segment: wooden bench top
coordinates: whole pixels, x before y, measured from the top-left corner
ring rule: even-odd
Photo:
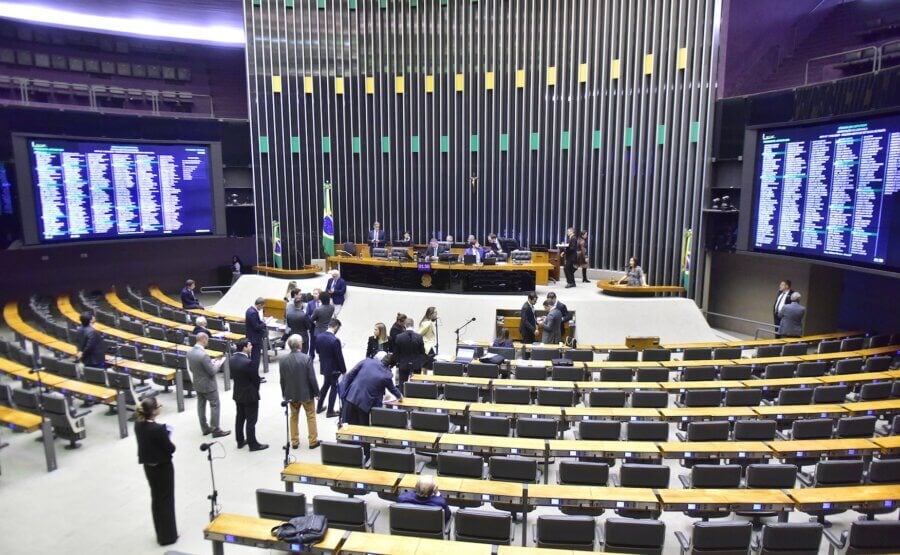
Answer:
[[[12,429],[19,431],[32,432],[41,428],[42,419],[39,415],[0,405],[0,423],[4,424]]]
[[[115,309],[120,312],[147,322],[169,328],[178,329],[189,333],[193,331],[194,326],[162,318],[139,310],[125,303],[118,295],[115,290],[105,293],[105,300]],[[230,340],[238,340],[245,336],[228,332],[218,333],[214,332],[214,336],[220,336]]]
[[[148,291],[153,298],[168,306],[196,314],[215,318],[219,318],[233,322],[244,322],[243,318],[228,315],[205,309],[183,309],[181,302],[175,300],[165,294],[155,285],[148,286]]]

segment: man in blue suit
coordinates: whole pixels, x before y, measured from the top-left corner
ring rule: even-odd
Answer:
[[[320,372],[325,379],[319,395],[317,413],[323,412],[326,393],[328,394],[328,410],[326,417],[335,417],[339,416],[334,407],[338,391],[338,381],[341,375],[346,374],[346,369],[341,342],[336,336],[341,326],[341,322],[333,318],[329,323],[327,330],[317,336],[316,349],[320,358]]]
[[[306,302],[306,311],[307,317],[311,320],[315,310],[322,304],[319,300],[320,289],[317,288],[313,289],[311,298]],[[309,355],[312,361],[314,361],[316,353],[315,328],[310,328],[309,347]]]
[[[344,303],[347,288],[345,280],[340,277],[339,271],[335,269],[331,271],[331,278],[327,281],[326,290],[331,296],[331,301],[334,306],[334,317],[338,316]]]
[[[345,403],[344,412],[344,420],[350,424],[369,425],[369,413],[373,407],[381,407],[386,390],[390,392],[401,401],[403,397],[400,391],[393,383],[392,374],[389,368],[392,363],[391,356],[382,351],[376,354],[374,358],[366,358],[358,363],[341,382],[340,386],[342,398]]]
[[[194,309],[203,308],[195,296],[193,292],[196,286],[195,281],[189,278],[185,283],[185,287],[181,290],[181,300],[184,309]]]
[[[385,241],[385,236],[384,232],[381,228],[380,223],[376,221],[373,224],[373,229],[369,231],[368,236],[368,242],[371,248],[384,247]]]
[[[264,298],[260,297],[255,300],[254,306],[249,307],[245,314],[246,333],[247,339],[251,344],[252,348],[251,353],[251,364],[250,368],[257,373],[262,356],[267,330],[263,317],[262,311],[265,304]]]

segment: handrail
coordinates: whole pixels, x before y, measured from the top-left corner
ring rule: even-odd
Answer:
[[[809,84],[809,71],[811,62],[813,62],[847,54],[858,52],[863,52],[872,48],[875,54],[872,59],[872,72],[876,71],[879,66],[880,54],[880,47],[873,45],[866,46],[840,52],[832,53],[808,59],[806,63],[805,72],[804,84]]]

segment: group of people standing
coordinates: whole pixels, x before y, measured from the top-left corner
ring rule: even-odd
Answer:
[[[520,311],[520,321],[519,330],[523,343],[530,344],[537,342],[538,330],[540,330],[540,342],[547,344],[560,344],[563,340],[563,327],[565,323],[571,321],[573,316],[565,304],[558,300],[555,292],[549,292],[542,304],[546,314],[540,317],[536,315],[535,307],[538,297],[536,293],[530,292]]]
[[[583,283],[589,283],[587,276],[587,270],[589,266],[588,249],[588,234],[587,230],[576,231],[574,227],[567,228],[567,242],[564,251],[565,260],[564,265],[564,272],[566,279],[566,288],[576,287],[576,268],[581,268],[582,280]]]

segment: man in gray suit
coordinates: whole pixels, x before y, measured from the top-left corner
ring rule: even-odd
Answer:
[[[562,313],[550,299],[544,301],[543,306],[547,313],[539,322],[542,330],[541,342],[547,344],[559,344],[561,340],[562,326]]]
[[[299,449],[299,431],[298,420],[300,408],[304,410],[307,420],[309,445],[310,449],[316,449],[320,444],[317,437],[316,400],[319,394],[319,387],[311,358],[306,354],[302,352],[303,338],[297,334],[288,337],[287,344],[290,351],[279,363],[281,388],[283,399],[291,404],[290,425],[291,445],[293,449]]]
[[[219,428],[220,416],[220,406],[216,375],[221,362],[213,363],[205,348],[210,338],[205,332],[197,333],[195,346],[187,353],[188,364],[197,398],[197,407],[200,424],[203,435],[211,435],[215,438],[226,437],[231,431],[224,431]],[[210,406],[210,416],[211,426],[207,423],[206,410],[207,402]]]
[[[788,299],[783,305],[778,313],[778,317],[780,318],[779,335],[783,337],[801,337],[803,334],[803,318],[805,314],[805,307],[799,303],[801,296],[800,292],[793,292]]]

